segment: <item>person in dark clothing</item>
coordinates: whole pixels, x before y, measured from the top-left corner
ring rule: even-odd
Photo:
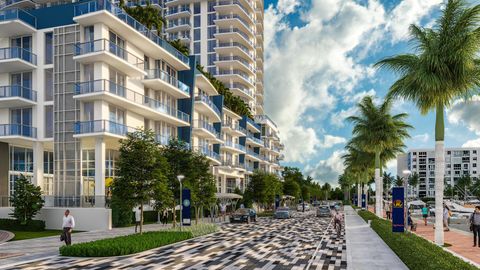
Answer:
[[[474,242],[473,247],[477,247],[477,242],[479,247],[480,247],[480,206],[476,206],[474,212],[471,216],[470,219],[471,229],[473,232],[473,237]],[[478,242],[477,241],[478,238]]]

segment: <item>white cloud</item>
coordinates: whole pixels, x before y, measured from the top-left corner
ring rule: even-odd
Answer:
[[[288,150],[285,151],[285,162],[294,162],[296,161],[301,162],[307,159],[312,154],[316,153],[316,148],[320,142],[316,136],[315,131],[311,128],[306,128],[299,126],[297,126],[287,132],[280,133],[282,134],[282,141],[288,142]]]
[[[391,173],[392,175],[396,175],[397,173],[397,160],[395,159],[388,161],[386,165],[386,171],[387,173]]]
[[[390,33],[392,38],[392,42],[396,42],[402,40],[407,39],[408,37],[409,26],[412,24],[419,24],[421,20],[425,15],[430,13],[434,8],[438,8],[442,4],[443,0],[404,0],[393,9],[389,17],[386,27]]]
[[[321,148],[330,148],[337,144],[345,143],[347,141],[345,137],[344,139],[343,137],[328,135],[328,134],[324,136],[324,140],[323,141],[320,145]]]
[[[332,113],[330,120],[330,124],[331,124],[336,127],[344,127],[345,125],[346,119],[351,116],[356,114],[358,111],[357,107],[355,106],[353,107],[351,107],[345,110],[345,109],[335,113]]]
[[[480,96],[475,96],[470,100],[465,101],[461,100],[457,100],[447,112],[447,117],[448,121],[452,124],[458,125],[462,125],[466,126],[469,130],[474,132],[478,135],[480,135],[480,117],[479,119],[480,111]]]
[[[477,139],[469,140],[462,145],[462,147],[480,147],[480,138]]]
[[[346,102],[356,104],[361,101],[364,97],[369,96],[376,96],[376,91],[373,89],[368,90],[370,91],[365,91],[359,92],[353,95],[346,95],[343,101]]]
[[[422,134],[414,135],[412,138],[414,141],[424,143],[428,142],[430,137],[428,133],[426,133]]]
[[[345,154],[345,150],[335,150],[329,158],[325,160],[321,160],[314,166],[306,166],[304,170],[307,175],[311,176],[314,180],[323,182],[327,182],[332,185],[336,185],[338,180],[338,176],[343,173],[344,169],[343,160],[341,156]]]

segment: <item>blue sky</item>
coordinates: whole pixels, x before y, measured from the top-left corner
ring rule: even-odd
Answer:
[[[355,105],[364,95],[374,95],[380,100],[384,97],[395,78],[390,72],[375,70],[371,65],[384,57],[400,53],[413,52],[408,35],[408,26],[413,23],[428,27],[433,26],[444,5],[443,0],[357,0],[314,0],[310,1],[288,0],[267,0],[265,4],[265,73],[266,111],[277,123],[280,129],[281,137],[286,146],[284,166],[299,166],[304,172],[322,183],[326,182],[335,183],[338,176],[343,170],[341,157],[346,142],[351,136],[351,127],[344,119],[355,113]],[[475,97],[473,101],[468,102],[458,101],[446,112],[446,146],[480,146],[480,121],[473,116],[480,113],[480,98]],[[395,103],[394,112],[409,112],[408,122],[416,128],[410,132],[412,137],[406,143],[409,148],[434,147],[434,118],[432,113],[424,116],[419,114],[417,110],[412,104],[400,100]],[[396,173],[396,161],[388,163],[388,170]]]

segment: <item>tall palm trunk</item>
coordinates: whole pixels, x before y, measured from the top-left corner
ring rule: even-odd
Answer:
[[[360,181],[357,185],[357,206],[360,207],[362,206],[361,203],[362,198],[361,193],[362,192],[361,189],[361,183]]]
[[[443,105],[437,105],[436,112],[435,139],[436,140],[435,145],[435,244],[442,246],[444,245],[443,216],[443,202],[444,180],[445,167],[444,150],[444,114]]]
[[[380,153],[377,151],[375,154],[375,212],[377,216],[381,218],[383,217],[382,212],[382,191],[383,185],[381,179],[382,181],[380,174]]]

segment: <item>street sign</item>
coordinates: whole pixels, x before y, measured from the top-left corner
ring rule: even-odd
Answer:
[[[405,218],[404,214],[405,208],[404,191],[404,187],[393,187],[392,190],[392,232],[404,232],[405,228]]]
[[[185,226],[190,226],[191,224],[191,197],[190,190],[185,188],[182,191],[182,224]]]

